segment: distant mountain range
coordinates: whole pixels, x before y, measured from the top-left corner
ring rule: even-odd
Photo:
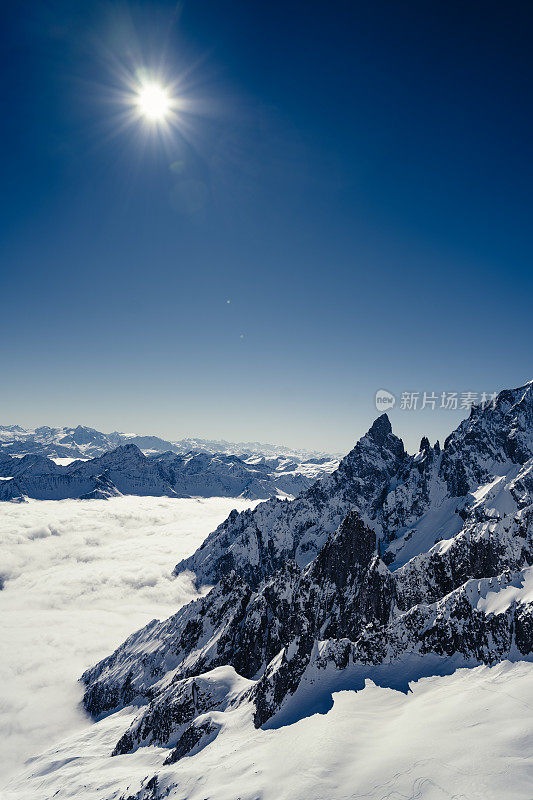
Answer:
[[[34,429],[26,429],[18,425],[0,425],[0,453],[15,455],[33,454],[46,456],[50,458],[93,458],[125,444],[134,444],[147,455],[169,451],[181,454],[196,452],[231,454],[246,456],[256,455],[268,457],[286,456],[299,461],[308,461],[315,458],[332,460],[333,456],[327,453],[256,442],[246,442],[234,443],[223,440],[208,440],[196,438],[188,438],[175,441],[167,440],[154,435],[142,435],[114,432],[106,434],[95,429],[80,425],[74,428],[42,426]]]
[[[251,499],[264,499],[277,496],[294,496],[312,484],[316,479],[334,470],[338,462],[331,459],[315,459],[304,463],[286,456],[267,457],[255,455],[244,458],[232,454],[200,452],[177,453],[169,450],[145,455],[136,444],[128,443],[89,460],[72,460],[65,457],[66,465],[39,454],[13,455],[0,448],[0,500],[20,501],[28,498],[57,500],[70,498],[85,499],[103,499],[124,494],[129,495],[182,497],[241,497]]]

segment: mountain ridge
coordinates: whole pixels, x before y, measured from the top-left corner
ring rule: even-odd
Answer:
[[[155,620],[129,638],[112,654],[83,674],[85,708],[98,719],[134,703],[140,710],[114,747],[113,755],[122,755],[153,744],[167,749],[163,765],[172,765],[210,745],[224,730],[224,716],[241,707],[249,709],[256,727],[275,727],[298,720],[336,687],[362,688],[367,677],[384,686],[406,691],[410,682],[423,676],[449,674],[460,668],[504,661],[533,661],[533,390],[531,384],[500,393],[492,408],[475,410],[447,439],[442,449],[422,438],[420,453],[408,455],[383,414],[333,472],[291,501],[270,500],[240,514],[233,512],[192,557],[179,563],[176,572],[198,568],[200,584],[208,576],[217,576],[211,591],[162,622]],[[406,547],[419,538],[413,555]],[[434,540],[427,537],[432,519]],[[323,529],[340,518],[331,532]],[[228,683],[228,668],[236,678]]]
[[[75,460],[65,465],[57,464],[53,460],[37,454],[26,454],[20,458],[0,453],[0,500],[20,501],[27,497],[39,499],[103,499],[124,494],[181,497],[199,496],[204,497],[221,496],[260,499],[279,495],[292,496],[311,484],[315,477],[334,468],[336,462],[318,461],[300,463],[287,457],[265,458],[250,457],[245,459],[235,455],[194,452],[179,454],[170,451],[146,456],[134,443],[125,443],[92,459]]]
[[[433,448],[424,436],[421,450],[412,456],[406,453],[403,443],[392,431],[390,420],[386,414],[381,415],[330,476],[318,481],[287,505],[271,500],[236,516],[231,516],[210,535],[196,553],[176,566],[176,573],[185,569],[194,572],[199,583],[213,583],[233,567],[255,585],[266,575],[271,564],[279,566],[288,558],[294,558],[301,567],[312,560],[348,511],[355,506],[365,521],[374,526],[384,549],[386,563],[399,565],[415,554],[413,545],[418,539],[426,550],[442,537],[439,516],[443,519],[446,531],[458,533],[464,523],[461,517],[470,492],[495,475],[501,475],[533,456],[533,382],[528,382],[525,386],[501,392],[490,406],[472,408],[471,413],[446,440],[442,450],[438,442]]]
[[[310,460],[315,458],[331,460],[339,456],[321,451],[257,442],[241,442],[235,443],[224,440],[211,440],[191,437],[178,440],[170,440],[154,435],[127,434],[116,431],[107,434],[90,427],[79,425],[75,427],[58,427],[42,426],[32,429],[26,429],[18,425],[0,425],[0,450],[12,455],[39,454],[54,458],[88,458],[95,457],[126,443],[135,444],[147,454],[169,451],[182,454],[192,451],[235,455],[272,457],[283,456],[305,460]]]

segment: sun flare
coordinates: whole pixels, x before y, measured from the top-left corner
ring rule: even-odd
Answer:
[[[143,85],[137,96],[137,106],[141,115],[151,122],[162,122],[167,118],[171,110],[171,99],[167,90],[161,85],[153,83]]]

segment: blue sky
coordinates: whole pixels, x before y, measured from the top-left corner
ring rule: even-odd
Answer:
[[[340,451],[347,450],[375,418],[374,391],[491,392],[533,378],[531,347],[532,256],[531,11],[525,3],[454,3],[264,2],[105,3],[48,1],[14,6],[6,12],[1,34],[3,124],[0,133],[3,182],[0,263],[2,294],[0,423],[87,424],[102,429],[275,442]],[[119,95],[130,92],[125,77],[140,67],[162,74],[186,102],[177,128],[168,136],[138,120],[123,128],[119,123]],[[443,438],[465,413],[444,410],[406,411],[397,406],[389,416],[412,450],[423,433]]]

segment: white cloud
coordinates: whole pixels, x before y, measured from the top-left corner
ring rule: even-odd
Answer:
[[[24,504],[0,504],[0,576],[5,582],[0,595],[0,637],[2,654],[0,660],[0,773],[3,777],[17,770],[28,757],[36,754],[57,739],[91,724],[79,706],[82,692],[77,680],[83,670],[111,652],[124,638],[154,617],[163,618],[173,613],[196,594],[187,576],[173,577],[172,568],[183,557],[189,555],[232,509],[249,507],[251,503],[231,499],[181,500],[165,498],[122,497],[104,501],[30,501]]]

